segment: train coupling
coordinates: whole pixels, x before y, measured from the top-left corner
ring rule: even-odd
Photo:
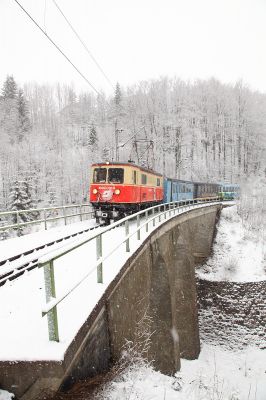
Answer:
[[[103,210],[96,210],[95,215],[98,217],[106,218],[108,217],[112,217],[114,218],[119,216],[119,212],[115,210],[101,211]]]
[[[110,220],[114,220],[118,218],[119,216],[119,212],[116,210],[96,210],[95,213],[96,220],[103,221]]]

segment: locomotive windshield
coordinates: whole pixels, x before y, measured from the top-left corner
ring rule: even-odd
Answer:
[[[106,182],[107,169],[105,168],[95,168],[94,171],[93,178],[93,182],[96,183],[101,183]]]
[[[108,175],[108,182],[111,183],[123,183],[124,181],[124,169],[122,168],[109,168]]]

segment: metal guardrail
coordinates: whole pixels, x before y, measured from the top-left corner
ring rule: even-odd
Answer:
[[[42,316],[47,315],[48,323],[49,340],[59,342],[59,334],[57,312],[57,305],[60,303],[72,292],[93,272],[97,269],[97,283],[103,283],[103,262],[107,260],[122,244],[126,243],[126,252],[130,252],[130,240],[132,236],[137,235],[137,239],[141,240],[141,230],[143,229],[148,233],[150,224],[152,223],[152,228],[175,215],[180,209],[187,210],[203,205],[220,202],[220,198],[216,197],[214,198],[196,199],[162,204],[149,208],[122,219],[104,228],[102,228],[88,238],[84,238],[74,243],[67,245],[49,253],[39,259],[39,268],[44,268],[44,276],[46,299],[46,305],[42,311]],[[54,261],[62,257],[92,240],[96,241],[96,262],[88,272],[71,288],[60,297],[56,297],[56,293],[54,271]],[[107,232],[123,224],[125,228],[125,236],[108,254],[103,257],[102,237]],[[129,226],[129,222],[136,220],[136,229],[130,232]]]
[[[6,231],[12,229],[18,229],[22,227],[34,225],[39,224],[44,224],[44,229],[47,230],[49,222],[59,220],[64,220],[64,225],[67,225],[67,220],[72,217],[79,217],[80,221],[83,221],[83,216],[93,214],[90,204],[84,203],[86,204],[78,204],[62,206],[40,208],[24,210],[14,211],[10,211],[0,212],[0,220],[2,223],[6,221],[1,221],[2,218],[7,218],[11,216],[15,217],[16,223],[0,226],[0,231]],[[30,221],[20,222],[23,221],[23,217],[30,214],[34,219],[34,215],[38,215],[37,219]],[[57,215],[53,217],[49,216],[49,213],[53,212],[57,212],[59,211],[63,215]],[[67,211],[69,209],[73,209],[75,213],[68,214]]]

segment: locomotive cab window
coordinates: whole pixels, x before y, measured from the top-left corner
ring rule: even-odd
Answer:
[[[157,186],[160,186],[160,178],[157,178]]]
[[[122,168],[109,168],[108,175],[108,182],[111,183],[123,183],[124,181],[124,169]]]
[[[147,184],[147,175],[143,174],[141,176],[141,183],[143,184]]]
[[[134,170],[133,173],[133,184],[137,184],[137,171]]]
[[[93,182],[96,183],[101,183],[106,182],[107,169],[105,168],[96,168],[94,169],[93,178]]]

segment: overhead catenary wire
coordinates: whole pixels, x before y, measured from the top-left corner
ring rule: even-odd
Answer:
[[[105,98],[94,86],[86,77],[76,66],[70,59],[60,48],[52,39],[46,32],[35,20],[29,13],[20,3],[18,0],[14,0],[17,4],[22,10],[31,20],[52,44],[63,56],[72,66],[83,79],[94,91],[98,96],[103,98],[106,104],[111,108],[110,104]],[[120,105],[121,108],[125,110],[125,107]],[[144,128],[142,127],[141,126],[140,130]],[[136,134],[137,133],[133,134],[136,135]]]
[[[66,16],[55,0],[53,0],[53,2],[56,7],[63,17],[67,23],[86,51],[98,68],[101,72],[103,76],[104,76],[106,80],[112,88],[114,91],[115,89],[115,88],[105,72],[104,71],[91,52],[88,48],[86,44],[82,39]]]
[[[18,0],[14,0],[23,11],[32,21],[38,28],[47,38],[56,48],[65,58],[86,82],[100,97],[104,97],[103,96],[86,77],[75,65],[69,58],[59,47],[45,31],[41,27],[29,13],[19,2]],[[108,101],[104,98],[105,102],[110,108],[111,106]],[[125,107],[121,106],[119,107],[125,110]],[[113,90],[114,88],[110,81],[110,85],[111,83]],[[95,62],[98,62],[95,60],[94,58]],[[93,57],[91,54],[90,55]]]
[[[100,96],[102,96],[101,94],[94,86],[85,76],[75,65],[69,58],[59,47],[51,38],[40,26],[34,19],[25,9],[18,1],[19,0],[14,0],[23,11],[32,21],[38,28],[47,38],[56,48],[65,58],[72,66],[78,73],[94,91]]]

